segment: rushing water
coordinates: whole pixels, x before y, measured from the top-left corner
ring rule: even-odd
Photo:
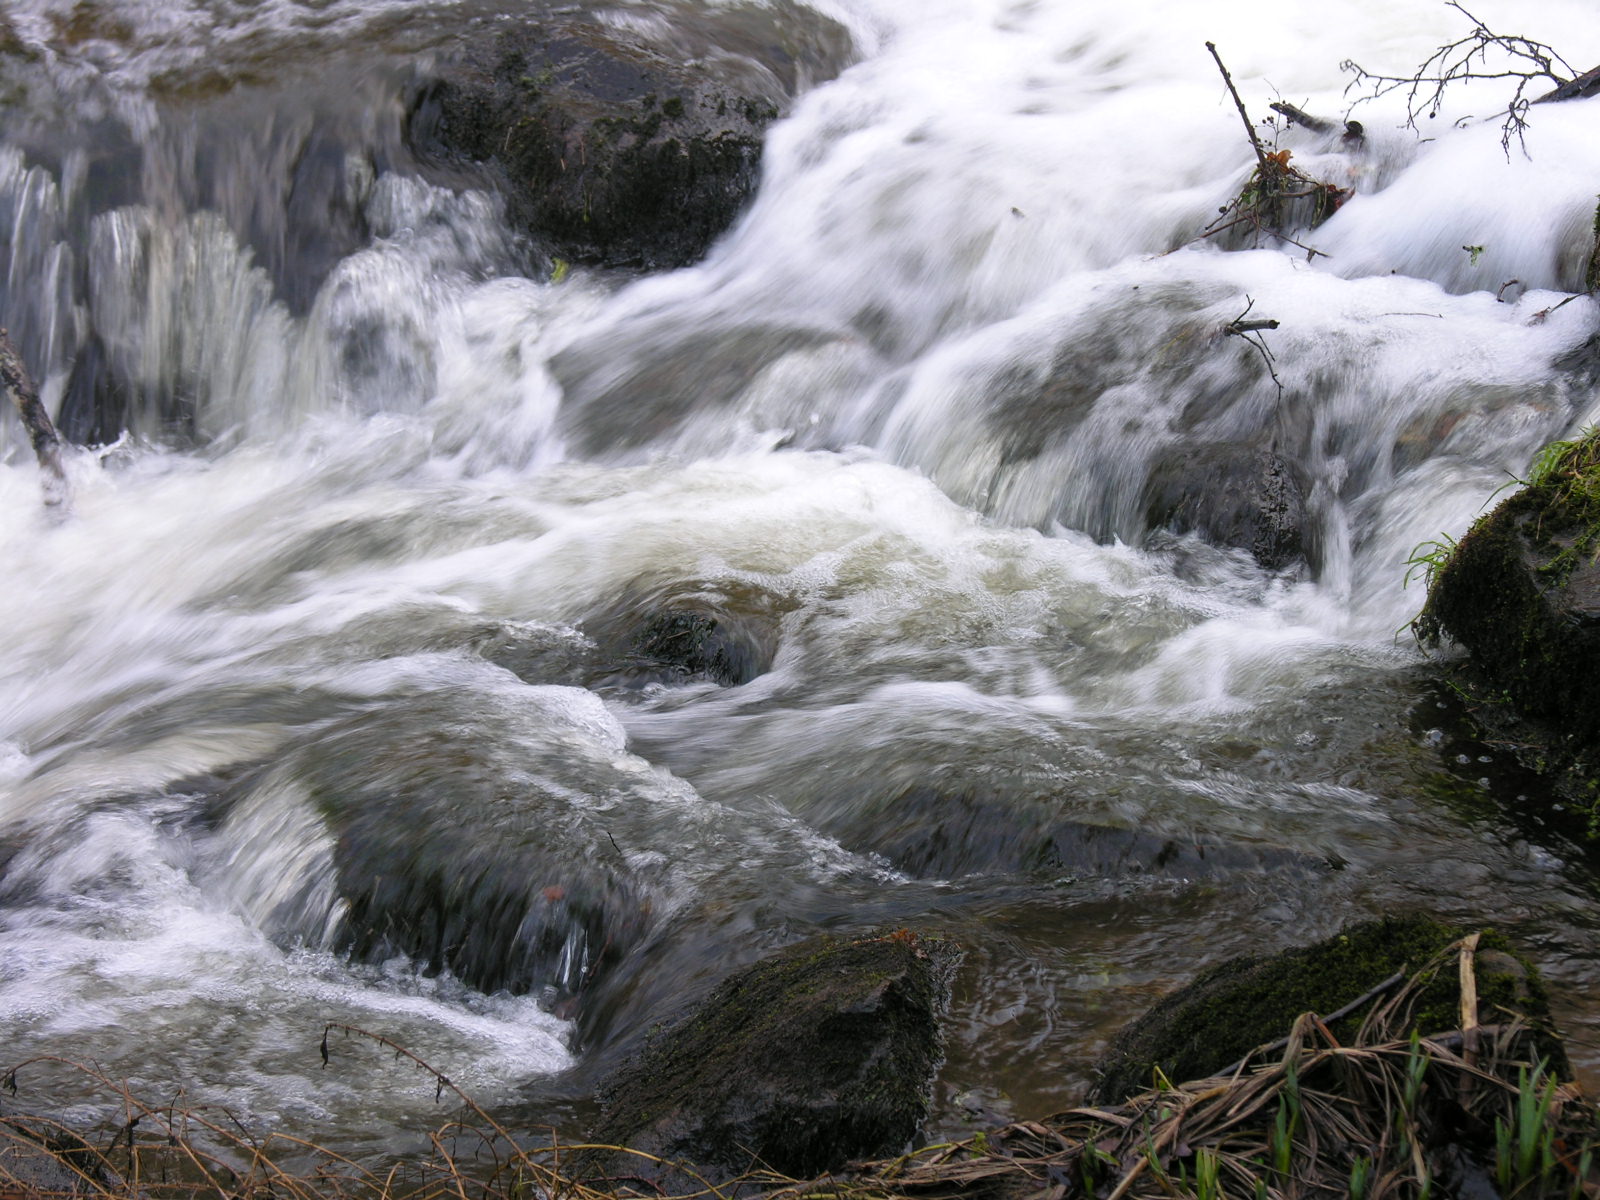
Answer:
[[[101,444],[89,396],[115,387],[132,415],[127,437],[68,454],[73,511],[51,520],[20,430],[0,466],[0,556],[8,597],[0,692],[0,1025],[8,1054],[89,1058],[140,1088],[226,1103],[244,1120],[381,1153],[435,1119],[433,1088],[379,1056],[316,1054],[326,1019],[382,1031],[526,1122],[561,1116],[638,1032],[738,964],[809,932],[905,925],[948,932],[966,945],[936,1123],[956,1127],[971,1113],[1033,1115],[1077,1099],[1104,1039],[1150,999],[1218,957],[1300,943],[1363,915],[1417,909],[1505,926],[1547,970],[1581,1071],[1600,1070],[1600,923],[1594,870],[1574,848],[1514,817],[1529,785],[1494,750],[1458,740],[1425,658],[1401,631],[1421,598],[1403,585],[1413,546],[1461,529],[1543,443],[1597,419],[1591,299],[1553,309],[1583,278],[1600,169],[1600,99],[1535,109],[1525,154],[1500,148],[1501,85],[1453,89],[1421,140],[1393,103],[1369,106],[1360,154],[1298,129],[1281,135],[1299,165],[1358,193],[1306,240],[1326,256],[1196,242],[1254,161],[1204,43],[1215,40],[1257,115],[1277,96],[1342,117],[1342,58],[1397,71],[1465,30],[1460,13],[1428,0],[1292,0],[1264,7],[980,0],[835,0],[784,19],[838,22],[855,46],[851,66],[803,93],[771,131],[756,202],[700,266],[648,278],[549,271],[488,194],[426,182],[403,139],[404,97],[426,62],[508,2],[20,0],[0,66],[0,309],[66,429]],[[1244,555],[1148,528],[1142,489],[1156,464],[1207,446],[1270,448],[1304,467],[1309,562],[1269,572]],[[751,629],[765,671],[734,685],[640,677],[614,661],[631,623],[690,601]],[[1556,43],[1580,69],[1600,60],[1600,23],[1587,0],[1483,1],[1488,23]],[[684,36],[738,4],[626,1],[608,19]],[[404,921],[436,922],[437,965],[400,954]],[[41,1066],[21,1080],[58,1105],[79,1101],[73,1078]],[[1219,332],[1252,304],[1273,359]]]

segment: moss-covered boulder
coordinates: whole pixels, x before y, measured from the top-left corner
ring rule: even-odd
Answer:
[[[550,254],[581,263],[650,269],[692,264],[735,219],[755,189],[765,129],[801,85],[836,72],[849,55],[849,38],[838,24],[800,5],[784,3],[756,10],[733,6],[697,15],[663,13],[674,36],[666,38],[577,16],[550,15],[473,37],[422,93],[409,121],[410,138],[424,162],[446,171],[474,164],[502,188],[513,220]],[[743,27],[759,19],[763,29]]]
[[[1550,446],[1532,472],[1532,482],[1480,519],[1437,568],[1416,629],[1426,643],[1446,636],[1465,647],[1470,655],[1469,675],[1461,681],[1477,701],[1479,723],[1517,747],[1526,766],[1549,776],[1589,837],[1600,833],[1600,691],[1594,684],[1600,670],[1600,434]]]
[[[762,1164],[800,1179],[839,1169],[848,1161],[899,1152],[926,1117],[932,1081],[942,1053],[941,1022],[957,952],[949,943],[900,932],[865,939],[821,938],[791,947],[730,976],[680,1022],[652,1036],[643,1051],[603,1088],[604,1117],[590,1140],[688,1164],[710,1181],[726,1180]],[[571,1167],[585,1178],[656,1176],[663,1171],[644,1156],[592,1151]]]
[[[1288,1035],[1298,1015],[1309,1011],[1324,1015],[1339,1011],[1403,968],[1415,971],[1468,932],[1421,917],[1394,917],[1352,926],[1324,942],[1271,956],[1237,958],[1208,969],[1184,988],[1164,999],[1120,1034],[1099,1066],[1099,1080],[1091,1096],[1094,1103],[1115,1104],[1150,1087],[1157,1068],[1173,1083],[1204,1078],[1227,1068],[1252,1051]],[[1535,970],[1514,954],[1502,934],[1484,931],[1476,959],[1479,1021],[1492,1024],[1503,1010],[1515,1011],[1542,1023],[1548,1016],[1547,1003]],[[1414,1009],[1413,1028],[1426,1035],[1460,1027],[1459,971],[1448,968],[1437,973]],[[1561,1075],[1568,1069],[1559,1041],[1551,1035],[1541,1035],[1539,1048]],[[1363,1007],[1330,1027],[1336,1037],[1347,1038],[1366,1014]]]

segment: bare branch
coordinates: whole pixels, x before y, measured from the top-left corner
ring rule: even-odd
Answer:
[[[66,478],[60,459],[59,437],[33,385],[27,370],[5,329],[0,328],[0,382],[9,394],[27,433],[44,477],[43,484],[45,505],[54,508],[63,505],[69,496]]]
[[[1267,154],[1251,122],[1243,102],[1233,82],[1230,74],[1222,61],[1214,43],[1207,41],[1205,45],[1215,61],[1235,104],[1257,158],[1260,169],[1264,171],[1268,169],[1268,159]]]
[[[1497,34],[1456,0],[1448,4],[1472,22],[1473,28],[1465,36],[1439,47],[1408,76],[1390,75],[1368,70],[1353,60],[1345,60],[1340,67],[1353,76],[1344,94],[1358,90],[1351,108],[1400,91],[1406,95],[1407,126],[1416,130],[1418,117],[1436,118],[1441,111],[1445,93],[1455,83],[1470,80],[1515,80],[1512,96],[1498,116],[1502,119],[1502,147],[1508,156],[1513,137],[1525,154],[1526,112],[1533,101],[1526,93],[1537,80],[1548,80],[1559,92],[1577,72],[1550,46],[1524,36]],[[1559,97],[1553,93],[1536,99],[1542,101]]]

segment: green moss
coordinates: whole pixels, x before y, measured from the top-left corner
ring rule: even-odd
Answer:
[[[1095,1102],[1115,1103],[1149,1086],[1156,1068],[1174,1082],[1205,1077],[1228,1067],[1253,1050],[1286,1035],[1301,1012],[1335,1013],[1401,969],[1416,971],[1466,931],[1420,917],[1398,917],[1353,926],[1325,942],[1270,957],[1234,959],[1207,970],[1186,987],[1164,1000],[1120,1035],[1102,1064]],[[1477,971],[1481,1016],[1489,1020],[1501,1006],[1542,1020],[1547,1014],[1547,1003],[1534,970],[1514,955],[1504,937],[1492,930],[1483,932]],[[1440,971],[1421,994],[1411,1026],[1425,1035],[1459,1028],[1459,976],[1454,969]],[[1334,1036],[1346,1041],[1367,1013],[1364,1007],[1330,1026]],[[1559,1043],[1551,1037],[1540,1047],[1565,1071]]]
[[[1600,204],[1597,204],[1593,225],[1593,241],[1585,275],[1585,287],[1587,291],[1593,292],[1600,288]]]
[[[1430,645],[1447,635],[1470,650],[1473,678],[1461,682],[1478,701],[1512,710],[1507,714],[1485,713],[1486,724],[1526,723],[1510,740],[1525,747],[1524,764],[1551,773],[1587,830],[1597,825],[1596,782],[1600,775],[1600,694],[1591,684],[1600,660],[1600,638],[1593,626],[1600,609],[1600,434],[1592,429],[1578,439],[1553,443],[1534,461],[1526,486],[1481,519],[1432,569],[1427,601],[1413,628]]]

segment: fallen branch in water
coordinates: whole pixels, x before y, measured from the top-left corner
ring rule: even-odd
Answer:
[[[43,475],[44,504],[53,508],[62,506],[69,497],[68,485],[60,457],[60,440],[7,330],[0,328],[0,379],[11,398],[29,438]]]
[[[1298,124],[1314,133],[1325,134],[1334,132],[1338,127],[1335,122],[1309,114],[1292,104],[1282,101],[1274,101],[1268,107],[1285,117],[1293,123]]]

